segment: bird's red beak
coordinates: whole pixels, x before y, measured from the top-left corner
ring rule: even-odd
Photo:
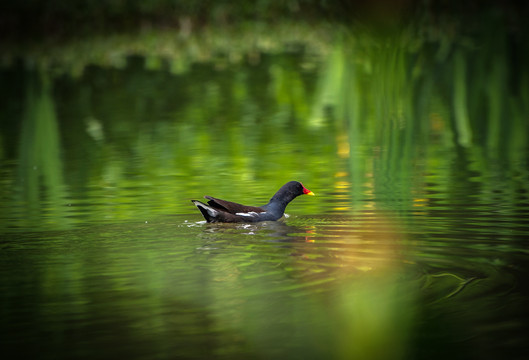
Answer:
[[[315,196],[315,194],[311,191],[306,188],[302,185],[303,187],[303,192],[306,196],[307,195]]]

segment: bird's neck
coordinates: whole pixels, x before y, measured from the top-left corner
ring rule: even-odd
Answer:
[[[268,211],[275,212],[283,214],[287,206],[295,197],[292,193],[282,194],[276,193],[270,200],[268,204],[262,207],[264,208]]]

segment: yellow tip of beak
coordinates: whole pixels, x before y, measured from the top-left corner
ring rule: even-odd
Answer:
[[[306,193],[306,195],[315,196],[315,195],[312,191],[308,191],[310,192]]]

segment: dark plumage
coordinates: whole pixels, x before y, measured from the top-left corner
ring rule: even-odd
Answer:
[[[204,197],[210,201],[205,204],[197,200],[191,200],[201,212],[207,222],[245,222],[276,221],[282,217],[287,206],[293,199],[300,195],[314,195],[314,193],[303,186],[300,182],[294,181],[290,181],[281,187],[270,200],[268,204],[259,207],[253,206],[248,206],[207,196]]]

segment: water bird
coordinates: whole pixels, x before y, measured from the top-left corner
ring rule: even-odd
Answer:
[[[314,193],[306,188],[299,181],[290,181],[283,185],[274,195],[266,205],[260,206],[248,206],[229,201],[219,199],[209,196],[203,196],[209,200],[206,204],[196,200],[191,200],[201,212],[207,222],[211,223],[216,222],[224,222],[228,223],[245,222],[276,221],[282,217],[288,204],[299,195],[310,195],[314,196]]]

